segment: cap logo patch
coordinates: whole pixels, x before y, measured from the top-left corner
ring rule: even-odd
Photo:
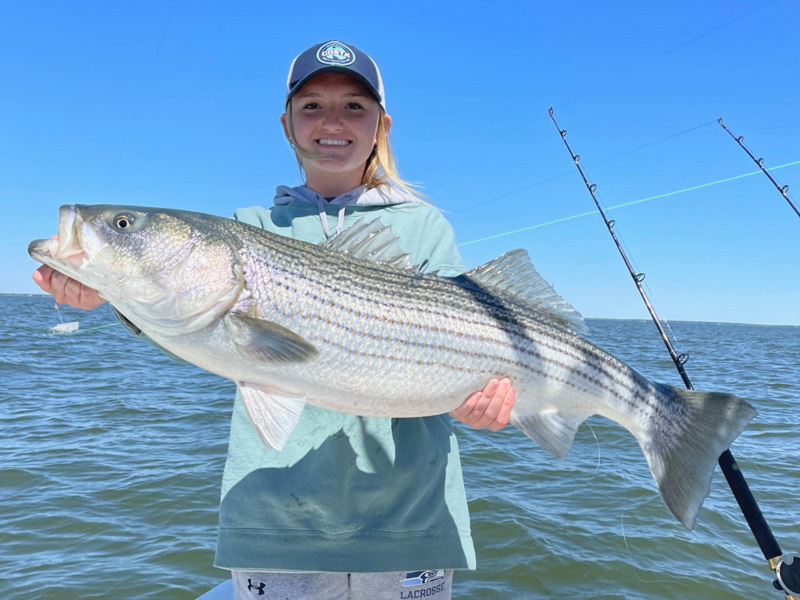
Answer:
[[[344,66],[352,64],[355,60],[355,53],[346,45],[337,41],[331,41],[321,46],[317,52],[317,60],[321,63],[329,65]]]

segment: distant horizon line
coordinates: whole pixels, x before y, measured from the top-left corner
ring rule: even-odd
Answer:
[[[781,324],[759,323],[732,321],[719,321],[715,320],[711,321],[692,319],[662,319],[659,320],[663,323],[676,323],[680,322],[687,323],[701,323],[718,324],[745,325],[767,327],[800,327],[800,324]],[[584,316],[584,320],[604,320],[627,321],[635,321],[652,322],[652,319],[641,317],[632,318],[612,317],[588,317]],[[47,293],[15,292],[0,292],[0,296],[43,297],[48,297]],[[65,304],[61,306],[71,306]]]

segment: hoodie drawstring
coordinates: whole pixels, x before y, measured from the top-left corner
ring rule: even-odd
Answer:
[[[326,238],[330,238],[331,237],[327,220],[327,214],[325,205],[325,201],[322,197],[317,195],[315,198],[319,214],[321,225]]]
[[[299,186],[295,187],[281,186],[277,187],[274,202],[276,206],[289,204],[295,201],[305,202],[316,206],[322,229],[327,240],[343,231],[346,211],[347,206],[388,206],[410,202],[419,203],[419,199],[401,190],[396,190],[384,185],[368,189],[363,185],[333,199],[329,202],[323,197],[306,186]],[[336,233],[331,233],[327,218],[328,214],[327,210],[329,204],[338,205],[338,215]]]
[[[343,231],[346,206],[356,200],[359,197],[351,193],[339,198],[339,207],[336,231],[334,235],[339,235]],[[315,200],[317,205],[322,228],[327,239],[332,237],[329,227],[327,217],[326,203],[325,199],[316,194]]]

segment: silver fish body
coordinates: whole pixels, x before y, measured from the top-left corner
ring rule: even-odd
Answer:
[[[218,217],[176,210],[105,206],[62,206],[58,239],[31,242],[30,255],[98,290],[128,321],[169,352],[237,383],[251,419],[265,443],[282,448],[306,403],[363,416],[410,417],[447,413],[492,377],[509,376],[517,391],[511,422],[559,459],[566,457],[578,426],[590,415],[599,414],[620,423],[637,438],[668,508],[690,529],[708,492],[716,460],[756,413],[749,404],[734,395],[689,391],[648,381],[636,371],[576,333],[577,315],[536,273],[524,252],[514,251],[455,279],[420,274],[408,265],[389,230],[375,222],[352,228],[323,248]]]

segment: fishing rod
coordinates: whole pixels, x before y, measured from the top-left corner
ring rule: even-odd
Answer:
[[[738,464],[730,451],[726,450],[719,458],[719,464],[746,520],[764,556],[777,578],[773,583],[774,588],[785,593],[787,600],[800,600],[800,556],[784,555],[744,477]],[[566,130],[561,127],[555,117],[553,108],[549,107],[549,114],[568,150],[611,235],[614,242],[648,310],[687,389],[694,388],[683,366],[689,358],[686,354],[677,354],[670,341],[642,285],[645,274],[636,272],[629,260],[614,230],[615,221],[608,219],[595,193],[596,184],[590,182],[580,164],[580,155],[575,154],[566,138]]]
[[[724,123],[722,117],[718,118],[718,122],[722,127],[739,145],[758,166],[769,179],[784,198],[789,204],[797,215],[800,217],[800,211],[790,198],[788,194],[788,185],[781,186],[772,176],[768,170],[763,166],[764,158],[756,158],[744,144],[743,141],[743,136],[735,136]]]

